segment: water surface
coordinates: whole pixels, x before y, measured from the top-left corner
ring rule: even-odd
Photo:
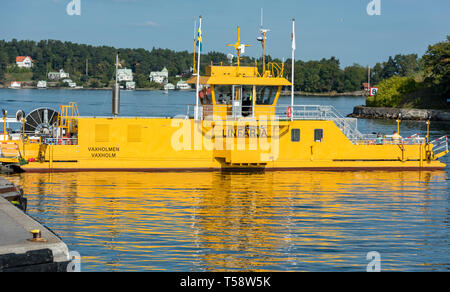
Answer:
[[[372,250],[381,254],[381,268],[385,271],[448,271],[450,267],[449,231],[450,227],[449,167],[442,171],[406,172],[312,172],[214,173],[69,173],[39,174],[28,173],[3,176],[22,187],[29,200],[29,214],[59,234],[70,248],[82,254],[82,271],[365,271],[368,261],[365,256]],[[109,91],[66,90],[0,90],[0,108],[7,108],[11,114],[20,108],[28,112],[35,108],[43,106],[57,109],[59,105],[73,101],[77,102],[81,115],[110,115],[110,95]],[[193,103],[193,94],[188,92],[122,92],[121,114],[127,116],[172,115],[185,113],[185,104]],[[352,112],[353,106],[365,103],[362,97],[296,97],[296,104],[316,104],[333,105],[344,115]],[[396,127],[395,121],[373,120],[358,120],[359,129],[364,133],[377,132],[391,133]],[[401,124],[400,131],[403,136],[426,131],[424,122],[405,122]],[[431,137],[437,138],[450,132],[449,123],[431,123]],[[289,97],[281,97],[280,103],[289,104]],[[449,160],[447,156],[442,160],[448,164]]]

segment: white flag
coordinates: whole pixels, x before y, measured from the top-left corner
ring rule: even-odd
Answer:
[[[293,28],[291,36],[292,42],[292,49],[295,50],[296,50],[296,46],[295,33],[295,24],[293,21]]]

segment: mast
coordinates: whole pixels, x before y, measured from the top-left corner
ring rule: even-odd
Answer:
[[[120,88],[118,82],[118,76],[119,56],[119,52],[117,52],[116,57],[116,73],[115,82],[113,90],[112,105],[112,113],[114,117],[118,117],[117,116],[120,112]]]
[[[292,61],[291,84],[292,82],[291,91],[291,105],[292,109],[294,105],[294,84],[295,66],[295,52],[296,48],[295,31],[295,19],[292,19]]]
[[[240,61],[240,51],[241,50],[237,49],[237,63],[238,71],[239,73]],[[240,28],[239,26],[237,27],[238,33],[238,39],[237,44],[240,44]],[[241,45],[238,45],[238,49],[240,46]]]
[[[196,104],[194,116],[195,120],[198,120],[199,118],[199,95],[200,75],[200,59],[201,51],[202,37],[202,33],[201,29],[202,25],[202,18],[200,15],[199,20],[199,27],[197,41],[198,39],[198,50],[197,69],[197,74],[196,93]]]
[[[263,54],[262,52],[263,64],[263,76],[265,73],[265,52],[265,47],[266,33],[271,30],[267,29],[264,29],[263,26],[263,10],[261,7],[261,23],[260,32],[262,36],[263,37],[258,37],[257,40],[261,42],[262,46]]]
[[[239,75],[240,60],[241,54],[242,56],[245,52],[245,47],[249,47],[251,45],[241,44],[240,41],[240,28],[238,25],[237,30],[238,34],[237,41],[235,44],[227,44],[227,46],[229,46],[234,47],[237,53],[237,66],[238,70],[237,71]]]
[[[261,28],[260,30],[262,34],[262,41],[263,59],[263,76],[265,72],[265,45],[266,35],[265,37],[266,32],[263,28],[263,8],[261,8]]]
[[[194,41],[193,58],[193,74],[195,74],[197,72],[196,67],[196,20],[194,23]]]

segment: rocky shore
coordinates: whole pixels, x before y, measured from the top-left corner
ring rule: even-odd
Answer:
[[[384,119],[397,119],[400,112],[402,120],[426,120],[429,116],[431,120],[438,121],[450,121],[450,112],[440,110],[424,109],[417,109],[395,108],[377,107],[355,106],[352,114],[347,115],[350,117],[359,118]]]
[[[327,97],[331,97],[350,96],[365,96],[365,91],[346,92],[340,93],[334,91],[330,92],[316,93],[306,92],[300,91],[296,91],[295,90],[294,95],[299,96],[310,96]],[[290,96],[292,91],[288,90],[283,90],[285,91],[281,91],[280,95],[285,96]]]

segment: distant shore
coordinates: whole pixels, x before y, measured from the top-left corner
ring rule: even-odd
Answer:
[[[296,91],[293,93],[297,96],[310,96],[327,97],[350,96],[364,96],[365,92],[363,91],[347,92],[341,93],[335,92],[313,93],[300,91]],[[60,89],[69,90],[103,90],[110,91],[113,89],[108,87],[102,88],[95,88],[85,87],[81,88],[59,87],[48,87],[44,89],[53,90],[62,90]],[[151,88],[136,88],[135,91],[163,91],[163,89]],[[24,86],[16,89],[38,89],[37,87],[33,86]],[[282,96],[290,96],[292,92],[288,91],[283,91],[279,94]],[[190,89],[188,90],[169,90],[172,91],[195,91],[195,89]],[[10,87],[6,87],[0,84],[0,89],[11,89]],[[125,88],[121,90],[126,90]]]
[[[439,121],[443,121],[450,122],[450,112],[441,110],[429,109],[400,108],[373,107],[367,107],[362,105],[360,106],[355,106],[352,114],[347,115],[350,117],[358,118],[381,119],[397,119],[401,113],[401,120],[426,120],[430,117],[430,120]]]
[[[2,85],[0,85],[0,89],[13,89],[17,90],[24,89],[29,89],[50,90],[62,90],[60,89],[67,90],[97,90],[112,91],[112,88],[107,87],[103,88],[95,88],[85,87],[81,88],[61,87],[49,87],[42,89],[38,88],[34,86],[23,86],[20,88],[14,88],[6,87]],[[164,89],[150,88],[136,88],[135,91],[164,91]],[[189,92],[190,91],[195,91],[195,89],[192,89],[188,90],[170,90],[173,91],[185,91]],[[121,90],[125,91],[128,89],[122,89]]]
[[[307,92],[299,91],[294,91],[294,95],[301,96],[309,96],[328,97],[348,96],[363,96],[365,95],[365,91],[345,92],[341,93],[333,91],[332,92],[316,93]],[[285,96],[289,96],[291,95],[291,91],[282,91],[280,95]]]

